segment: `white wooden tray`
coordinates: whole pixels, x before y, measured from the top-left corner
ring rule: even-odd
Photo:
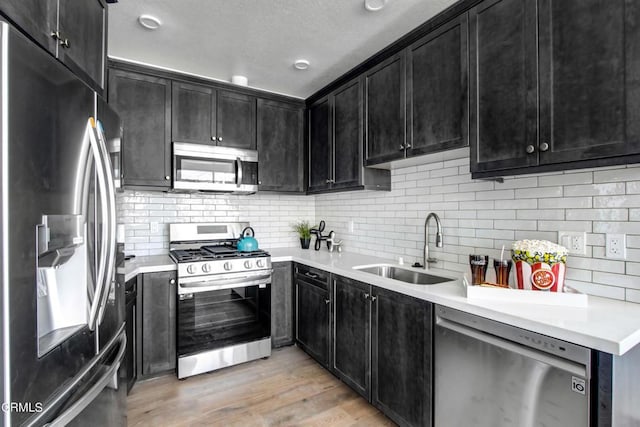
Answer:
[[[472,300],[480,300],[503,301],[518,303],[576,307],[588,307],[588,295],[580,293],[573,289],[565,286],[565,292],[561,293],[507,288],[499,288],[479,286],[466,286],[466,298]]]

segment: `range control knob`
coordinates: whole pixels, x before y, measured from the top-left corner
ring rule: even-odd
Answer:
[[[187,266],[187,272],[190,274],[194,274],[196,271],[196,269],[194,265],[192,264]]]
[[[211,267],[210,264],[206,263],[202,265],[202,271],[206,273],[210,272],[211,271]]]
[[[256,263],[257,267],[262,268],[265,266],[264,263],[264,261],[259,259]]]
[[[253,266],[251,261],[248,260],[244,262],[244,267],[247,269],[253,268],[251,267]]]
[[[223,266],[224,270],[229,271],[232,269],[232,263],[228,262],[225,262]]]

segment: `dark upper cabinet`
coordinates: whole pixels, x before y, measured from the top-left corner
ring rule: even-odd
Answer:
[[[536,62],[537,49],[536,30],[536,3],[528,0],[486,0],[469,11],[470,31],[470,50],[471,78],[471,172],[529,166],[537,164],[537,155],[526,152],[537,145],[537,85]]]
[[[296,342],[298,346],[327,368],[329,367],[330,351],[330,305],[331,301],[328,281],[329,277],[328,273],[308,267],[296,264],[295,269],[295,288],[296,310],[295,316],[296,322],[295,326]]]
[[[469,101],[468,92],[468,19],[466,12],[428,34],[407,48],[407,132],[406,155],[411,156],[425,154],[450,149],[468,146],[468,107]]]
[[[372,165],[402,158],[404,157],[405,141],[405,54],[404,51],[389,58],[365,72],[365,119],[366,165]]]
[[[142,278],[141,337],[142,346],[141,353],[142,362],[139,373],[147,377],[173,370],[176,366],[176,297],[177,293],[174,270],[169,272],[145,273]]]
[[[124,128],[122,152],[123,170],[123,181],[125,186],[143,187],[151,189],[166,190],[171,189],[171,82],[167,79],[125,71],[111,69],[109,76],[109,102],[119,114]]]
[[[214,88],[206,86],[186,83],[182,82],[172,82],[172,106],[171,110],[172,120],[171,135],[173,141],[196,143],[200,143],[215,144],[217,142],[216,131],[215,109],[216,103],[216,92]]]
[[[104,88],[106,60],[106,19],[107,13],[106,8],[102,1],[96,0],[59,0],[58,21],[58,31],[61,39],[58,44],[58,57],[79,75],[94,85],[95,90]]]
[[[608,157],[640,152],[640,134],[637,130],[640,98],[637,91],[640,68],[638,64],[638,21],[640,17],[636,0],[541,0],[538,5],[539,23],[540,124],[538,152],[541,164],[567,162],[584,159]]]
[[[332,156],[330,133],[330,107],[328,98],[324,98],[311,106],[308,111],[309,133],[309,183],[308,188],[309,192],[321,191],[329,188],[332,166],[331,156]]]
[[[370,388],[370,350],[371,287],[370,285],[339,276],[333,276],[333,336],[332,369],[336,375],[365,398],[369,400]]]
[[[305,192],[304,123],[304,108],[292,104],[262,99],[257,100],[257,146],[259,162],[259,191],[295,192],[300,193]]]
[[[601,159],[640,153],[640,127],[632,117],[640,112],[640,94],[637,77],[640,73],[639,17],[638,6],[632,0],[577,0],[561,1],[543,0],[537,3],[524,0],[486,0],[470,10],[470,53],[472,98],[471,103],[471,171],[480,177],[533,171],[532,166],[549,168],[554,164],[562,164],[553,169],[567,169],[581,167],[579,161]]]
[[[221,90],[208,86],[174,81],[172,93],[172,140],[176,141],[208,144],[247,149],[256,149],[256,98],[248,95]]]
[[[309,193],[357,189],[390,190],[390,176],[388,171],[365,168],[363,158],[363,113],[363,83],[361,78],[356,78],[337,89],[328,96],[311,105],[308,111],[309,129],[309,185],[308,189]]]
[[[432,426],[432,396],[432,346],[432,304],[428,302],[380,288],[374,288],[371,317],[371,373],[372,381],[371,402],[400,426]]]
[[[106,26],[107,12],[104,2],[100,0],[6,0],[0,5],[0,9],[4,14],[79,76],[94,89],[102,94],[105,82],[106,58]]]
[[[273,269],[271,287],[271,335],[272,345],[274,348],[293,344],[293,267],[291,262],[278,262],[272,264]]]
[[[363,97],[361,79],[356,79],[335,91],[332,95],[333,106],[332,111],[332,163],[332,172],[330,186],[334,189],[354,187],[360,185],[363,166]]]

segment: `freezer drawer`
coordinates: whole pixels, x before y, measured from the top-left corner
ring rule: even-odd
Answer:
[[[531,427],[535,426],[582,427],[589,425],[590,363],[590,350],[544,336],[453,310],[438,307],[434,339],[435,357],[435,402],[434,425],[441,427],[475,426],[480,427]]]

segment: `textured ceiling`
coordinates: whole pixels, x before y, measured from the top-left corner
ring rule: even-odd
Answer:
[[[302,98],[306,98],[364,60],[455,2],[454,0],[388,0],[386,7],[377,13],[366,11],[362,0],[120,0],[109,6],[109,56],[226,81],[236,74],[247,76],[252,87]],[[140,14],[152,14],[162,21],[162,27],[154,31],[146,30],[136,22]],[[307,59],[311,64],[307,71],[298,71],[293,68],[293,61],[299,58]]]

